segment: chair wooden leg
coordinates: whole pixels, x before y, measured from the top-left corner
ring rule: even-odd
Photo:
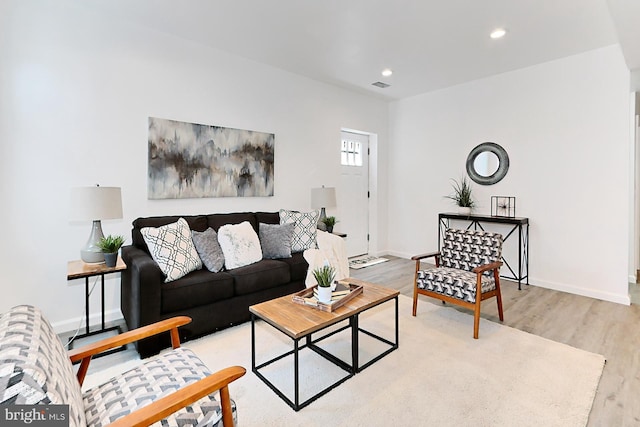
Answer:
[[[478,339],[479,331],[480,314],[481,312],[480,307],[481,309],[481,301],[478,299],[475,304],[474,315],[474,336],[473,334],[474,339]]]
[[[494,277],[496,289],[496,296],[498,309],[499,317],[500,321],[504,321],[502,300],[500,284],[498,271],[494,270]]]
[[[412,316],[416,316],[417,312],[418,294],[418,286],[417,281],[418,277],[418,273],[420,266],[420,261],[416,260],[415,272],[414,277],[414,286],[413,299]]]
[[[481,280],[482,274],[478,273],[476,277],[476,298],[474,310],[474,339],[478,339],[479,331],[479,327],[481,308],[482,292],[481,294],[482,286]]]
[[[232,408],[230,399],[230,395],[229,390],[227,385],[219,390],[221,408],[223,419],[223,425],[226,427],[233,427],[234,425],[233,421]]]

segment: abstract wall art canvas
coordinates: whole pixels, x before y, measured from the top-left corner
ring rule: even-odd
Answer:
[[[198,198],[211,197],[253,197],[274,196],[274,134],[208,125],[196,124],[164,119],[149,117],[148,130],[148,199]]]

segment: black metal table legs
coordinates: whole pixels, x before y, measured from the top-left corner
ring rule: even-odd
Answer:
[[[399,344],[399,328],[398,297],[395,296],[395,342],[386,339],[359,327],[359,313],[347,318],[348,324],[314,339],[311,334],[293,340],[293,349],[277,356],[256,366],[256,332],[255,328],[256,316],[251,313],[251,349],[252,371],[287,404],[296,411],[305,407],[377,361],[398,348]],[[316,393],[304,401],[300,402],[300,351],[306,348],[313,351],[345,371],[345,375],[339,379]],[[287,357],[293,355],[294,373],[293,399],[290,398],[259,371],[277,361]],[[346,362],[318,346],[321,341],[345,330],[351,330],[351,363]],[[360,366],[359,355],[359,333],[363,333],[388,345],[389,348],[371,360]],[[327,328],[335,325],[327,325]],[[301,346],[300,340],[304,340]]]

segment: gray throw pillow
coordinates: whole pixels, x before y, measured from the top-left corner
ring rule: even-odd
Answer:
[[[197,252],[207,269],[212,272],[220,272],[224,266],[225,260],[223,252],[219,244],[216,232],[211,228],[209,228],[203,232],[192,231],[192,238]]]
[[[259,223],[259,238],[262,249],[263,259],[270,259],[291,258],[291,251],[292,239],[294,231],[294,223],[282,224],[283,225],[273,224]]]

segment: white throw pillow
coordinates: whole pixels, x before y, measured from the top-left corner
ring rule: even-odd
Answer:
[[[177,222],[156,228],[152,227],[144,227],[140,231],[149,249],[151,256],[166,276],[165,283],[176,280],[195,270],[202,268],[202,264],[192,240],[191,231],[188,224],[184,218],[180,218]]]
[[[296,211],[291,211],[282,209],[279,211],[280,219],[280,224],[294,223],[294,231],[292,239],[291,251],[292,253],[301,252],[310,248],[316,248],[317,223],[319,218],[319,211],[314,211],[305,213]]]
[[[228,224],[220,227],[218,231],[218,241],[223,252],[224,256],[226,269],[232,269],[248,265],[262,260],[262,252],[258,236],[252,226],[247,220],[239,224]]]

